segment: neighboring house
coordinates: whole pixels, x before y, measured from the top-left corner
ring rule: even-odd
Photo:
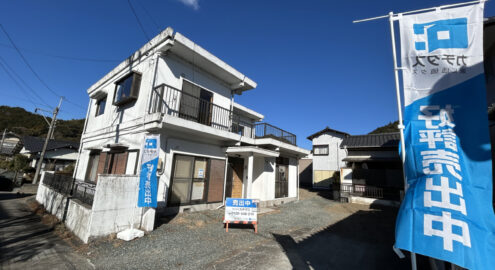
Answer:
[[[160,134],[161,140],[158,169],[158,213],[218,208],[227,197],[260,199],[262,205],[287,202],[298,198],[298,160],[310,152],[297,146],[296,135],[261,121],[264,116],[235,102],[235,96],[255,88],[255,82],[173,29],[167,28],[87,90],[90,99],[87,117],[81,141],[80,153],[74,174],[75,180],[74,199],[69,201],[66,225],[86,243],[90,237],[105,235],[128,228],[132,224],[145,230],[153,230],[155,209],[137,209],[137,192],[139,179],[141,148],[146,134]],[[42,201],[51,193],[44,188],[37,200]]]
[[[339,179],[340,168],[346,164],[342,161],[346,156],[346,151],[340,147],[343,140],[350,135],[347,133],[332,129],[326,126],[326,128],[314,134],[307,137],[307,139],[312,141],[313,148],[312,152],[313,160],[312,171],[313,169],[312,180],[313,178],[312,184],[313,188],[330,188],[335,181]]]
[[[22,142],[20,136],[19,136],[14,133],[10,132],[6,132],[4,140],[2,145],[0,145],[0,154],[4,156],[11,157],[19,153],[22,147]],[[1,136],[0,139],[1,141]]]
[[[42,170],[56,171],[60,171],[71,164],[75,164],[78,157],[79,143],[59,140],[49,140],[45,153],[42,166]],[[45,138],[25,136],[21,138],[23,146],[20,153],[25,155],[31,159],[31,167],[35,168],[39,160],[45,142]]]
[[[369,197],[379,199],[384,199],[398,201],[400,200],[404,185],[404,181],[402,169],[402,163],[399,155],[398,148],[400,137],[400,133],[384,133],[380,134],[358,135],[346,137],[341,144],[341,148],[347,150],[347,156],[342,160],[346,162],[346,167],[342,168],[341,185],[341,196],[347,197],[352,196]]]

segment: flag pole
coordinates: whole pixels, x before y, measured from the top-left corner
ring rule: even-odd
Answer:
[[[405,160],[406,156],[404,136],[404,129],[402,113],[402,106],[400,89],[399,78],[399,72],[402,68],[397,66],[397,57],[395,39],[394,20],[394,16],[393,12],[390,12],[389,15],[390,29],[392,46],[394,69],[395,84],[396,92],[397,106],[398,110],[399,122],[398,127],[400,131],[401,157],[403,167],[404,191],[404,195],[408,188],[408,186],[406,177],[405,172]],[[412,270],[417,270],[416,258],[416,254],[413,252],[411,252],[411,262]]]

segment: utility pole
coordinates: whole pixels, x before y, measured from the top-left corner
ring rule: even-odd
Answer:
[[[3,132],[3,134],[0,146],[0,154],[2,153],[4,141],[5,140],[6,132],[7,129],[5,128]]]
[[[39,161],[38,162],[36,168],[36,170],[33,181],[33,184],[36,184],[39,178],[42,164],[46,150],[49,141],[53,134],[56,121],[56,118],[60,108],[63,98],[64,97],[60,97],[60,100],[58,106],[54,109],[53,113],[53,117],[50,123],[49,129],[42,150]]]

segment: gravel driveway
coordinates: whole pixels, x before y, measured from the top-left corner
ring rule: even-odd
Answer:
[[[399,260],[392,250],[394,225],[397,209],[393,208],[372,209],[368,206],[352,204],[341,204],[327,199],[324,193],[311,192],[301,189],[301,200],[276,207],[259,216],[259,233],[255,234],[253,229],[245,225],[232,227],[227,234],[222,223],[224,209],[180,214],[170,220],[162,219],[162,224],[154,231],[137,240],[126,242],[116,239],[104,239],[91,243],[83,252],[98,269],[409,269],[408,260]]]

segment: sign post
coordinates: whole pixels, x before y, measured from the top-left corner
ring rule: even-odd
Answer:
[[[225,206],[225,213],[224,222],[226,225],[226,232],[228,232],[229,225],[230,223],[237,224],[253,224],[256,234],[258,230],[257,224],[258,200],[249,199],[233,198],[227,198]]]

